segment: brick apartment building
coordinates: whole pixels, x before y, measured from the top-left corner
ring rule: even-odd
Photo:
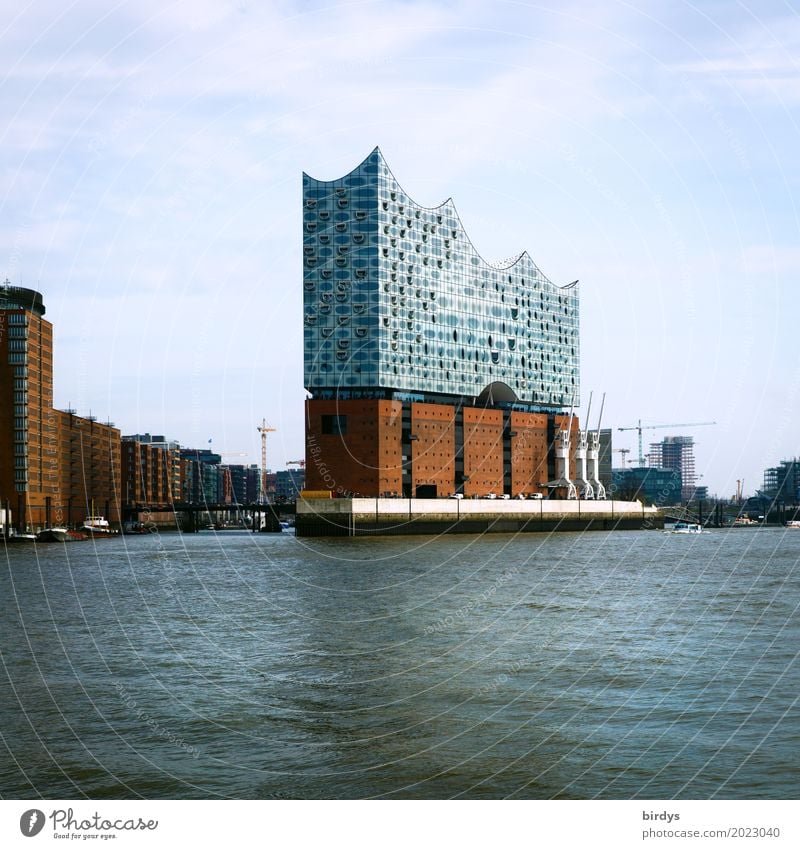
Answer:
[[[94,511],[116,522],[119,518],[120,450],[118,428],[53,408],[53,326],[44,318],[45,310],[41,294],[33,290],[12,286],[7,280],[0,288],[0,458],[0,501],[12,517],[12,523],[18,530],[81,522]]]

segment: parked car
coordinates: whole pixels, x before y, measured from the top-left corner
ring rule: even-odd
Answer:
[[[454,493],[450,495],[449,494],[448,498],[461,500],[465,497],[463,493]]]
[[[488,493],[482,497],[485,499],[494,500],[496,500],[498,496],[494,493]]]
[[[533,493],[528,496],[529,499],[536,500],[541,500],[544,498],[543,494],[539,493]]]

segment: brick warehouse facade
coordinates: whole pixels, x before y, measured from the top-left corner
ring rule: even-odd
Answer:
[[[317,491],[330,490],[336,495],[391,496],[421,496],[444,497],[457,493],[478,497],[488,494],[547,494],[546,483],[554,477],[551,446],[555,429],[568,426],[570,416],[512,411],[507,417],[502,410],[449,405],[361,399],[306,401],[306,488]],[[572,433],[577,435],[578,421],[572,417]],[[571,453],[573,466],[576,441],[573,437]]]
[[[321,181],[303,174],[304,230],[304,383],[312,397],[306,403],[306,488],[345,495],[425,497],[547,494],[557,474],[553,446],[557,429],[579,424],[565,412],[579,403],[578,291],[575,283],[559,288],[544,276],[526,252],[503,264],[487,264],[474,249],[450,200],[433,209],[419,206],[400,188],[377,147],[356,169],[338,180]],[[573,463],[577,439],[571,441]]]

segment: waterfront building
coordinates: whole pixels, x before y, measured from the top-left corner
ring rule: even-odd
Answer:
[[[627,501],[640,501],[647,506],[661,507],[679,505],[681,501],[682,480],[680,471],[676,469],[663,469],[651,467],[635,467],[624,469],[614,469],[612,473],[612,486],[610,491],[615,499]]]
[[[159,497],[152,502],[163,504],[181,500],[182,491],[181,480],[180,443],[175,440],[168,440],[162,435],[143,434],[122,435],[123,443],[137,443],[141,446],[147,446],[150,450],[139,448],[140,464],[160,465],[160,471],[153,471],[150,475],[151,480],[158,482],[154,490]],[[127,483],[123,481],[123,499],[127,502]],[[147,477],[143,475],[142,479],[146,486]],[[123,461],[125,450],[123,446]]]
[[[74,410],[54,410],[58,436],[59,499],[54,499],[51,517],[53,524],[81,524],[88,516],[101,515],[113,523],[120,521],[122,467],[120,430],[110,422],[101,423],[93,416],[79,417]]]
[[[434,209],[420,206],[401,188],[377,148],[357,167],[342,178],[324,182],[303,174],[304,383],[311,397],[306,404],[306,487],[341,494],[427,496],[546,493],[555,476],[554,437],[561,427],[577,433],[578,423],[569,408],[579,406],[578,282],[558,287],[543,274],[526,251],[501,263],[487,263],[473,247],[450,199]]]
[[[243,504],[252,504],[261,503],[261,471],[258,465],[231,464],[219,467],[219,472],[222,476],[221,487],[222,494],[220,503]]]
[[[295,501],[299,492],[305,488],[305,473],[303,469],[289,469],[276,472],[275,477],[275,484],[274,501],[278,503]]]
[[[163,436],[153,436],[149,434],[122,435],[122,496],[125,507],[165,507],[180,499],[180,459],[179,446],[177,442],[165,440]]]
[[[92,417],[79,417],[72,411],[60,411],[53,408],[53,327],[45,318],[45,307],[40,293],[30,289],[13,286],[7,280],[0,288],[0,467],[0,503],[11,513],[13,526],[20,530],[82,522],[90,513],[105,511],[106,518],[119,520],[120,432],[110,424],[101,424]]]
[[[239,504],[247,504],[247,466],[240,464],[231,464],[223,467],[229,481],[230,493],[230,503]]]
[[[44,318],[45,308],[41,294],[29,289],[13,286],[7,280],[0,288],[0,392],[2,396],[0,407],[0,497],[12,514],[18,528],[44,523],[46,509],[58,495],[57,432],[53,408],[52,358],[52,325]]]
[[[250,504],[262,503],[262,476],[260,466],[256,464],[251,464],[246,469],[246,492],[245,503]]]
[[[182,501],[192,504],[213,504],[220,503],[224,494],[224,482],[220,472],[221,456],[208,449],[199,449],[181,448],[179,452],[181,459]]]

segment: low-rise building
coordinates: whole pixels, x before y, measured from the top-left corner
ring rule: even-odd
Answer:
[[[648,467],[635,467],[626,469],[614,469],[612,473],[613,480],[609,495],[615,499],[630,501],[638,500],[648,506],[661,507],[679,505],[681,501],[682,478],[680,470]]]

